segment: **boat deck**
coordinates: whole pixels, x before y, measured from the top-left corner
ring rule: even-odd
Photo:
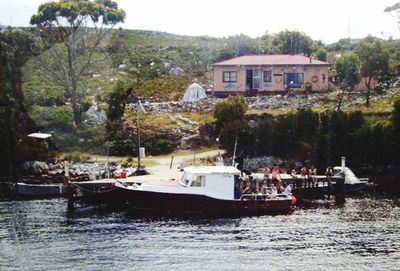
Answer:
[[[178,180],[182,177],[183,173],[183,172],[175,170],[163,170],[159,171],[150,171],[150,174],[148,175],[132,176],[124,178],[112,178],[96,180],[79,182],[70,182],[73,184],[91,184],[95,185],[106,184],[112,184],[117,181],[121,182],[122,183],[137,183],[160,181],[167,181]]]

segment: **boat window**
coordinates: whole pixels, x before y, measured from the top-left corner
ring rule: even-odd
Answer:
[[[196,176],[195,180],[194,178],[191,184],[192,187],[204,187],[205,185],[205,176]]]
[[[188,186],[190,182],[193,178],[194,177],[193,174],[189,174],[187,173],[183,175],[181,181],[179,182],[183,185]]]
[[[334,171],[333,175],[335,176],[339,176],[342,170],[340,169],[334,169]]]

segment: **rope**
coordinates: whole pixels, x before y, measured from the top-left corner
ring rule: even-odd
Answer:
[[[96,193],[98,194],[110,192],[116,190],[116,187],[113,188],[108,190],[96,191],[86,189],[80,186],[75,183],[70,183],[83,191],[92,193]]]

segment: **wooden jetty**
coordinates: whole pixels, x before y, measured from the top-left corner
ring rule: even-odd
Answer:
[[[287,185],[291,185],[291,193],[300,201],[303,199],[307,199],[320,198],[326,196],[335,196],[335,199],[339,201],[344,201],[346,193],[358,192],[348,187],[346,190],[345,180],[343,177],[333,176],[328,177],[323,175],[312,176],[314,178],[304,178],[300,175],[292,176],[288,174],[281,174],[280,182],[285,188]],[[266,183],[270,187],[270,183],[279,182],[275,181],[269,177],[267,178],[262,175],[257,173],[245,177],[243,181],[252,183],[255,191],[260,191],[262,186]]]

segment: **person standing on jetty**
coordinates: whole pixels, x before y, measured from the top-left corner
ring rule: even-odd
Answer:
[[[281,182],[280,170],[278,165],[274,165],[273,169],[272,170],[271,176],[272,182],[276,185]]]
[[[218,166],[222,166],[224,165],[224,161],[222,156],[220,152],[218,152],[216,159],[216,165]]]
[[[300,173],[303,184],[302,186],[306,187],[307,185],[308,173],[306,167],[303,166],[301,169]]]

